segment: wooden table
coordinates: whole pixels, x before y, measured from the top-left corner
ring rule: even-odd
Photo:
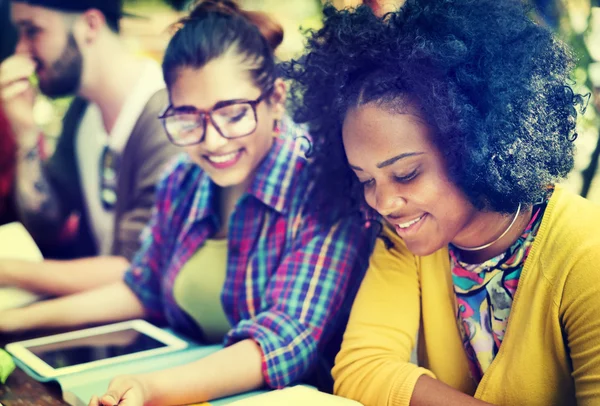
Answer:
[[[5,385],[0,385],[0,403],[5,406],[72,406],[64,401],[60,386],[56,382],[50,383],[42,383],[32,378],[21,369],[17,368],[10,376]],[[66,329],[60,330],[52,330],[38,331],[16,336],[4,336],[0,335],[0,348],[4,348],[7,343],[25,340],[70,331]],[[74,405],[80,406],[84,406],[89,399],[73,399]],[[211,403],[199,403],[189,406],[214,406],[212,401]],[[80,328],[93,327],[93,325],[87,325]],[[230,401],[235,400],[236,397],[232,397]],[[214,402],[218,404],[224,400]]]
[[[43,384],[30,377],[18,367],[8,379],[5,385],[0,385],[0,402],[5,406],[61,406],[69,404],[62,400],[61,388],[57,385]]]
[[[0,402],[5,406],[64,406],[69,404],[62,400],[62,395],[61,390],[58,384],[43,384],[30,377],[21,369],[17,368],[8,379],[5,385],[0,385]],[[0,336],[0,348],[4,348],[7,343],[33,337],[17,336]]]

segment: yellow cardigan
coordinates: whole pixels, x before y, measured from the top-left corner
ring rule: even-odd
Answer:
[[[379,238],[369,268],[354,304],[342,346],[332,372],[335,379],[335,393],[358,401],[367,406],[408,405],[417,380],[423,373],[432,376],[459,390],[496,405],[600,405],[600,209],[588,201],[557,186],[550,200],[533,246],[525,263],[515,296],[504,340],[496,357],[477,386],[471,378],[456,322],[454,296],[447,248],[425,257],[413,256],[394,231],[386,227],[385,233],[395,244],[389,251]],[[417,337],[419,367],[408,362]]]

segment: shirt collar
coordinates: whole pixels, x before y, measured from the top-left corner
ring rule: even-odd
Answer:
[[[300,166],[306,162],[302,149],[302,145],[294,139],[285,135],[274,138],[273,145],[265,158],[258,167],[255,173],[255,176],[249,188],[247,193],[255,197],[264,204],[281,213],[285,213],[289,205],[290,196],[292,187],[297,178],[297,172]]]
[[[217,186],[213,183],[208,175],[195,163],[188,159],[188,161],[192,168],[191,173],[187,175],[197,179],[195,190],[193,197],[193,202],[189,216],[194,221],[199,221],[211,216],[217,218],[218,212],[215,208],[214,202],[216,195],[216,190]]]
[[[281,213],[285,213],[289,205],[291,190],[297,177],[298,166],[306,162],[301,143],[284,135],[275,138],[272,146],[263,160],[256,169],[255,175],[246,193],[253,196],[269,207]],[[218,217],[215,200],[217,187],[200,167],[188,160],[193,167],[189,175],[197,179],[190,217],[196,221],[202,220],[210,216]]]

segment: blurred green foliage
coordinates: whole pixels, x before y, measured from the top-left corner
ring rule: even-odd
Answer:
[[[593,36],[600,28],[593,25],[599,23],[593,19],[593,7],[598,7],[598,0],[553,0],[552,4],[557,20],[555,28],[559,36],[570,45],[577,59],[577,64],[574,73],[574,87],[576,92],[593,96],[595,88],[598,97],[597,89],[600,88],[600,83],[593,83],[590,73],[590,67],[597,62],[592,55],[593,47],[600,47],[597,36]],[[599,104],[592,99],[588,105],[586,114],[582,115],[578,123],[580,133],[590,134],[589,137],[594,137],[595,145],[589,154],[588,163],[581,172],[582,182],[580,193],[584,196],[588,196],[598,169],[598,165],[600,161],[600,113],[598,109]]]

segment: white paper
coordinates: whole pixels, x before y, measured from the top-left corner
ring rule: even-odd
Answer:
[[[17,222],[0,226],[0,259],[17,259],[33,261],[42,261],[43,259],[41,252],[32,238],[22,224]],[[40,299],[39,295],[23,289],[11,287],[0,288],[0,311],[13,308],[24,306]]]
[[[320,392],[313,388],[300,385],[299,386],[289,387],[284,389],[271,391],[264,394],[244,399],[231,403],[230,406],[279,406],[283,405],[290,406],[307,406],[311,405],[336,406],[360,406],[361,403],[344,398]]]

